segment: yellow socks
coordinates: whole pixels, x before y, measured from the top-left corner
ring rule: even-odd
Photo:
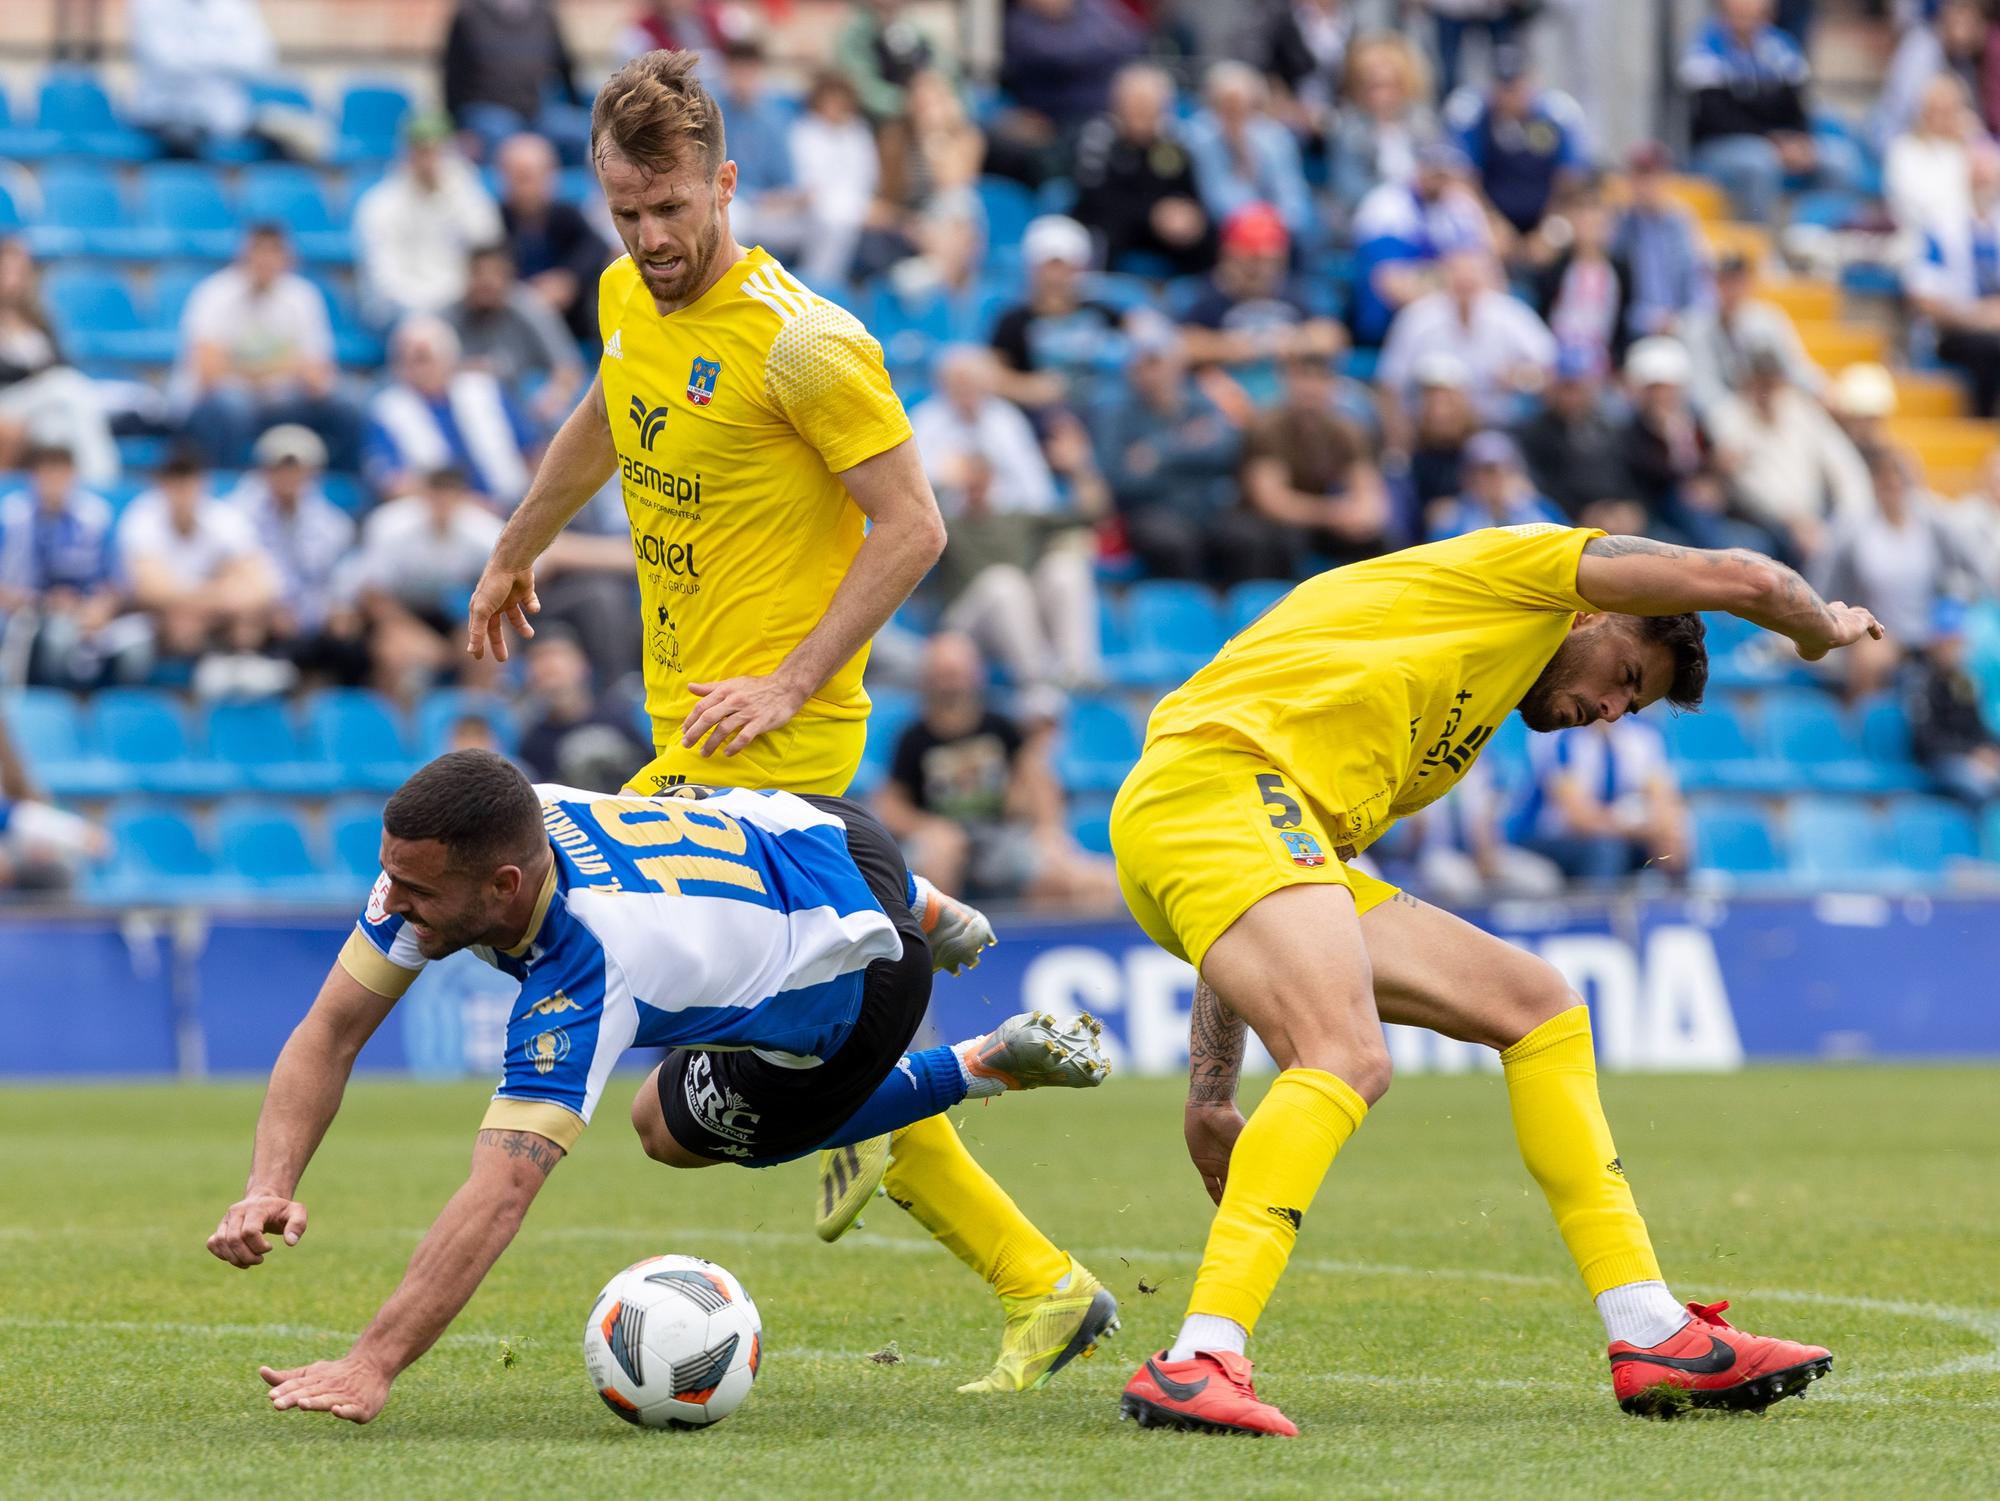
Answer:
[[[1188,1314],[1226,1318],[1252,1331],[1288,1260],[1304,1216],[1335,1156],[1365,1117],[1368,1105],[1342,1080],[1320,1069],[1294,1068],[1282,1071],[1249,1118],[1233,1149],[1222,1203],[1215,1216],[1188,1306]]]
[[[1069,1258],[1032,1224],[1009,1196],[969,1154],[951,1120],[940,1113],[892,1134],[892,1159],[883,1181],[887,1192],[955,1256],[974,1270],[1002,1297],[1031,1297],[1050,1293],[1069,1270]]]
[[[1546,1195],[1561,1233],[1593,1297],[1623,1284],[1659,1280],[1661,1275],[1646,1229],[1624,1175],[1599,1099],[1588,1009],[1581,1003],[1541,1024],[1501,1054],[1521,1156]]]

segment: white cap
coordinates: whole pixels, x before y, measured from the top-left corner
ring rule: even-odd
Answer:
[[[325,444],[313,430],[300,424],[286,423],[267,429],[255,442],[252,457],[257,467],[272,467],[289,461],[310,469],[321,470],[326,467],[328,456]]]
[[[1890,416],[1897,410],[1898,400],[1893,375],[1880,363],[1864,362],[1846,366],[1835,379],[1829,404],[1839,414],[1850,417],[1877,418]]]
[[[1661,384],[1684,387],[1689,379],[1691,367],[1687,350],[1678,340],[1665,336],[1650,336],[1634,342],[1627,354],[1624,370],[1627,381],[1636,386]]]
[[[1089,232],[1078,221],[1063,215],[1045,215],[1032,220],[1026,227],[1022,242],[1023,259],[1030,268],[1050,261],[1059,261],[1086,269],[1092,260],[1093,248]]]

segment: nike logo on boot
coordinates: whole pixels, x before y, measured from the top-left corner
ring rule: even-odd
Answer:
[[[1194,1382],[1180,1382],[1166,1376],[1153,1359],[1149,1358],[1146,1364],[1147,1372],[1163,1394],[1172,1401],[1189,1402],[1204,1391],[1210,1380],[1206,1375]]]
[[[1730,1345],[1711,1334],[1711,1347],[1705,1355],[1690,1357],[1671,1357],[1636,1351],[1615,1353],[1609,1357],[1611,1364],[1634,1362],[1650,1364],[1696,1374],[1713,1374],[1728,1370],[1736,1362],[1736,1353]]]

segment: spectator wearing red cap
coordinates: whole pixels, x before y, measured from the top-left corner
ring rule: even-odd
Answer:
[[[1243,365],[1297,356],[1327,359],[1344,351],[1347,342],[1344,327],[1314,306],[1311,287],[1288,271],[1290,238],[1276,209],[1266,203],[1252,203],[1236,211],[1224,224],[1219,261],[1203,292],[1189,308],[1183,321],[1187,356],[1193,364]]]

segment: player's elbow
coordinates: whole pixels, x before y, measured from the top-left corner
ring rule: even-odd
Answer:
[[[1734,610],[1756,607],[1776,597],[1782,589],[1788,571],[1769,557],[1746,549],[1735,549],[1727,553],[1729,582],[1735,596],[1728,607]]]
[[[948,540],[946,525],[933,498],[920,512],[912,528],[912,545],[921,557],[927,569],[941,557]]]

